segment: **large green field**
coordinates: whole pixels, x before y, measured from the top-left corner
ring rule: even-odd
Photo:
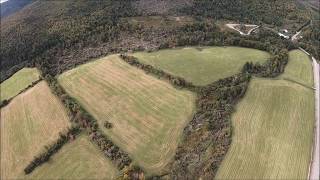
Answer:
[[[92,144],[86,136],[82,135],[73,142],[66,144],[58,153],[53,156],[49,162],[44,164],[38,168],[28,176],[22,176],[22,178],[35,179],[115,179],[119,172],[113,165],[111,161],[105,158],[101,151],[96,148],[94,144]]]
[[[192,117],[195,102],[195,95],[190,92],[176,89],[166,82],[144,73],[143,71],[129,65],[121,60],[116,55],[112,55],[78,67],[62,74],[58,80],[68,93],[74,97],[97,119],[100,126],[107,135],[119,146],[124,150],[141,166],[149,173],[160,172],[174,156],[182,131],[185,126]],[[110,129],[102,128],[105,121],[111,122],[114,126]]]
[[[205,47],[203,48],[189,48],[167,49],[149,53],[145,52],[139,52],[132,54],[136,57],[143,63],[149,64],[173,74],[180,76],[193,83],[196,85],[205,85],[220,79],[228,77],[240,72],[244,64],[249,61],[263,63],[271,56],[266,52],[254,49],[237,47]]]
[[[37,155],[44,150],[44,146],[54,141],[58,138],[60,132],[67,129],[70,124],[68,116],[63,106],[60,102],[51,92],[46,83],[42,81],[32,88],[14,98],[8,105],[1,109],[1,175],[1,179],[15,179],[22,176],[24,174],[23,170],[29,163],[35,155]]]
[[[314,99],[314,93],[312,89],[300,84],[301,83],[311,85],[312,77],[310,77],[312,70],[309,60],[297,51],[291,51],[290,56],[289,63],[283,75],[278,80],[255,78],[251,81],[246,95],[243,99],[236,107],[236,112],[232,115],[233,135],[232,144],[217,174],[217,179],[307,179],[312,145],[313,131],[313,127],[315,118]],[[297,83],[290,80],[280,79],[284,77],[301,82]]]
[[[16,95],[22,90],[32,83],[33,82],[38,80],[40,75],[37,69],[35,68],[24,68],[22,69],[16,73],[11,77],[3,82],[0,86],[1,90],[1,96],[0,100],[8,99]]]

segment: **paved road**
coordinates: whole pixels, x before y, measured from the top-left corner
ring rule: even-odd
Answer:
[[[314,138],[314,145],[313,149],[312,160],[310,166],[309,179],[312,180],[318,180],[320,179],[320,175],[319,170],[320,172],[319,160],[320,156],[319,155],[320,151],[319,147],[320,141],[320,136],[319,132],[320,128],[319,129],[320,122],[319,118],[320,118],[319,104],[320,99],[319,95],[320,83],[320,74],[319,65],[315,59],[312,56],[314,75],[314,81],[315,89],[316,111],[316,120]]]

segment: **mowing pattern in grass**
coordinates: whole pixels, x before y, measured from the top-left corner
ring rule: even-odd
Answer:
[[[313,74],[311,62],[306,54],[299,50],[294,50],[289,52],[289,61],[287,66],[283,75],[280,76],[281,78],[291,80],[305,85],[309,87],[313,87]]]
[[[1,84],[0,86],[1,90],[1,100],[8,99],[18,94],[18,93],[29,85],[33,83],[31,82],[37,81],[39,78],[39,73],[37,69],[35,68],[23,68]]]
[[[136,162],[150,173],[159,172],[173,157],[184,126],[191,119],[195,97],[191,92],[177,90],[165,82],[147,75],[142,71],[127,64],[114,55],[81,66],[65,73],[60,76],[58,80],[68,93],[78,99],[85,108],[98,120],[100,127],[102,127],[105,121],[111,122],[113,126],[111,129],[103,129],[116,144],[129,153]]]
[[[314,118],[314,94],[312,90],[298,84],[289,81],[279,80],[253,79],[250,83],[248,91],[243,100],[237,105],[236,112],[233,116],[233,121],[234,133],[230,149],[219,170],[216,179],[306,179],[310,160],[310,155],[312,144]]]
[[[69,126],[68,116],[59,100],[52,94],[46,83],[42,81],[32,88],[16,97],[5,107],[1,109],[1,179],[13,179],[24,174],[23,170],[26,166],[33,158],[33,157],[41,152],[44,145],[46,145],[58,138],[58,134]]]
[[[116,168],[112,164],[112,162],[107,159],[103,156],[102,152],[97,149],[85,136],[80,136],[73,142],[67,144],[56,154],[52,158],[49,163],[45,163],[45,164],[38,168],[27,177],[31,179],[115,179],[118,172]]]
[[[172,49],[162,50],[150,53],[140,52],[132,54],[138,58],[141,62],[149,64],[173,74],[184,78],[188,81],[196,85],[205,85],[215,81],[219,79],[225,78],[231,76],[240,72],[244,64],[249,61],[254,62],[258,62],[262,63],[266,61],[270,56],[267,52],[262,51],[248,48],[232,47],[212,47],[208,48],[204,48],[200,49],[194,48]]]

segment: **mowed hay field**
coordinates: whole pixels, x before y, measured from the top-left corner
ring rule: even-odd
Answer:
[[[118,170],[113,166],[111,161],[105,158],[101,151],[96,148],[94,144],[91,143],[86,135],[82,135],[75,140],[67,144],[56,154],[51,158],[49,162],[44,164],[36,169],[30,175],[23,177],[30,179],[115,179],[118,174]]]
[[[145,52],[138,52],[133,54],[133,56],[137,57],[141,62],[152,65],[175,75],[182,77],[196,85],[205,85],[211,83],[220,79],[228,77],[240,72],[244,64],[249,61],[264,63],[271,56],[266,52],[254,49],[237,47],[213,47],[193,48],[189,48],[167,49],[149,53]]]
[[[44,150],[44,146],[54,141],[58,138],[60,132],[67,129],[69,122],[67,114],[63,106],[55,96],[51,92],[45,81],[42,81],[30,89],[14,98],[8,105],[1,109],[1,179],[15,179],[22,176],[24,174],[23,170],[34,157]]]
[[[254,78],[250,83],[248,90],[246,95],[236,107],[236,112],[232,115],[233,135],[232,144],[217,174],[217,179],[307,179],[311,153],[315,115],[314,92],[313,90],[297,83],[283,79],[279,80],[264,79]],[[290,53],[290,61],[282,77],[287,77],[303,83],[308,84],[309,80],[308,76],[312,70],[311,66],[306,66],[302,74],[294,64],[299,65],[302,63],[295,60],[297,59],[292,60],[292,55],[298,52],[294,51]],[[299,59],[304,63],[310,63],[308,59]]]
[[[37,69],[35,68],[23,68],[8,79],[1,83],[0,87],[1,89],[1,96],[0,100],[8,99],[15,96],[16,95],[22,90],[32,83],[33,82],[38,80],[40,75]]]
[[[195,101],[195,95],[190,92],[176,89],[169,84],[152,76],[147,75],[143,71],[129,65],[121,60],[115,54],[90,63],[80,66],[61,75],[58,79],[61,84],[71,96],[74,96],[98,121],[101,128],[106,120],[110,122],[114,125],[111,129],[102,128],[107,135],[119,146],[124,150],[141,166],[149,173],[155,173],[161,171],[173,157],[183,129],[188,122],[192,118]]]
[[[312,65],[310,61],[308,56],[303,52],[299,50],[293,50],[289,52],[289,61],[286,68],[284,73],[280,76],[280,78],[294,81],[300,83],[309,87],[313,87],[313,74]]]

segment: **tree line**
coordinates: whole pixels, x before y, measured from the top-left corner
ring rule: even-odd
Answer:
[[[66,108],[70,116],[71,123],[75,125],[73,128],[68,131],[66,135],[60,133],[60,136],[56,142],[49,146],[45,152],[35,157],[27,166],[24,171],[27,174],[31,173],[36,167],[48,161],[52,155],[56,153],[65,144],[72,138],[73,139],[78,134],[83,131],[87,133],[93,143],[103,152],[104,156],[112,161],[116,166],[120,170],[121,170],[127,167],[132,167],[132,160],[126,152],[121,149],[110,140],[103,132],[100,128],[98,124],[96,119],[90,114],[73,98],[69,96],[58,82],[56,78],[49,74],[48,67],[49,63],[44,63],[43,59],[40,64],[36,64],[42,75],[44,80],[46,80],[50,88],[55,95],[59,98]],[[139,169],[138,174],[144,174],[140,167],[134,165],[134,169]],[[128,175],[136,176],[136,173],[132,172],[132,168],[127,171]]]
[[[129,56],[121,53],[120,58],[129,64],[137,68],[141,69],[147,73],[147,74],[151,74],[157,76],[158,78],[162,78],[169,81],[172,85],[181,88],[185,88],[194,91],[197,87],[190,82],[187,81],[183,78],[176,76],[175,76],[160,69],[156,68],[151,65],[144,64],[139,61],[138,60],[137,58],[133,56]]]
[[[46,151],[37,156],[35,156],[33,160],[26,166],[24,170],[25,174],[29,174],[37,167],[48,161],[49,161],[51,156],[59,151],[62,147],[65,144],[71,140],[73,140],[75,136],[79,134],[80,132],[80,131],[79,127],[75,126],[74,127],[67,129],[69,130],[65,133],[64,134],[62,133],[59,134],[59,138],[55,142],[50,145],[45,147]]]
[[[21,94],[25,92],[29,89],[33,87],[41,81],[42,81],[42,80],[41,76],[39,79],[33,82],[29,85],[20,91],[19,93],[12,97],[8,99],[1,99],[0,104],[0,108],[2,108],[9,104],[14,98]]]
[[[248,62],[244,65],[241,73],[228,78],[222,79],[203,87],[199,87],[186,83],[176,83],[172,80],[177,78],[151,66],[141,63],[137,58],[123,54],[119,56],[127,63],[143,70],[148,73],[167,80],[176,87],[189,89],[197,93],[196,107],[196,111],[192,119],[183,132],[184,138],[182,142],[179,146],[173,161],[167,166],[171,169],[168,176],[173,179],[198,177],[207,178],[214,177],[231,143],[232,132],[231,125],[231,115],[237,102],[245,93],[252,75],[263,77],[275,77],[283,73],[285,67],[288,61],[288,49],[293,49],[297,47],[289,41],[281,40],[272,32],[262,29],[259,33],[249,38],[245,38],[238,36],[224,36],[224,33],[217,33],[219,38],[213,42],[217,45],[234,45],[244,47],[254,48],[267,51],[271,54],[271,58],[263,64]],[[184,82],[183,78],[179,77],[179,82]],[[209,160],[206,156],[209,148]],[[159,177],[157,174],[153,177]]]

